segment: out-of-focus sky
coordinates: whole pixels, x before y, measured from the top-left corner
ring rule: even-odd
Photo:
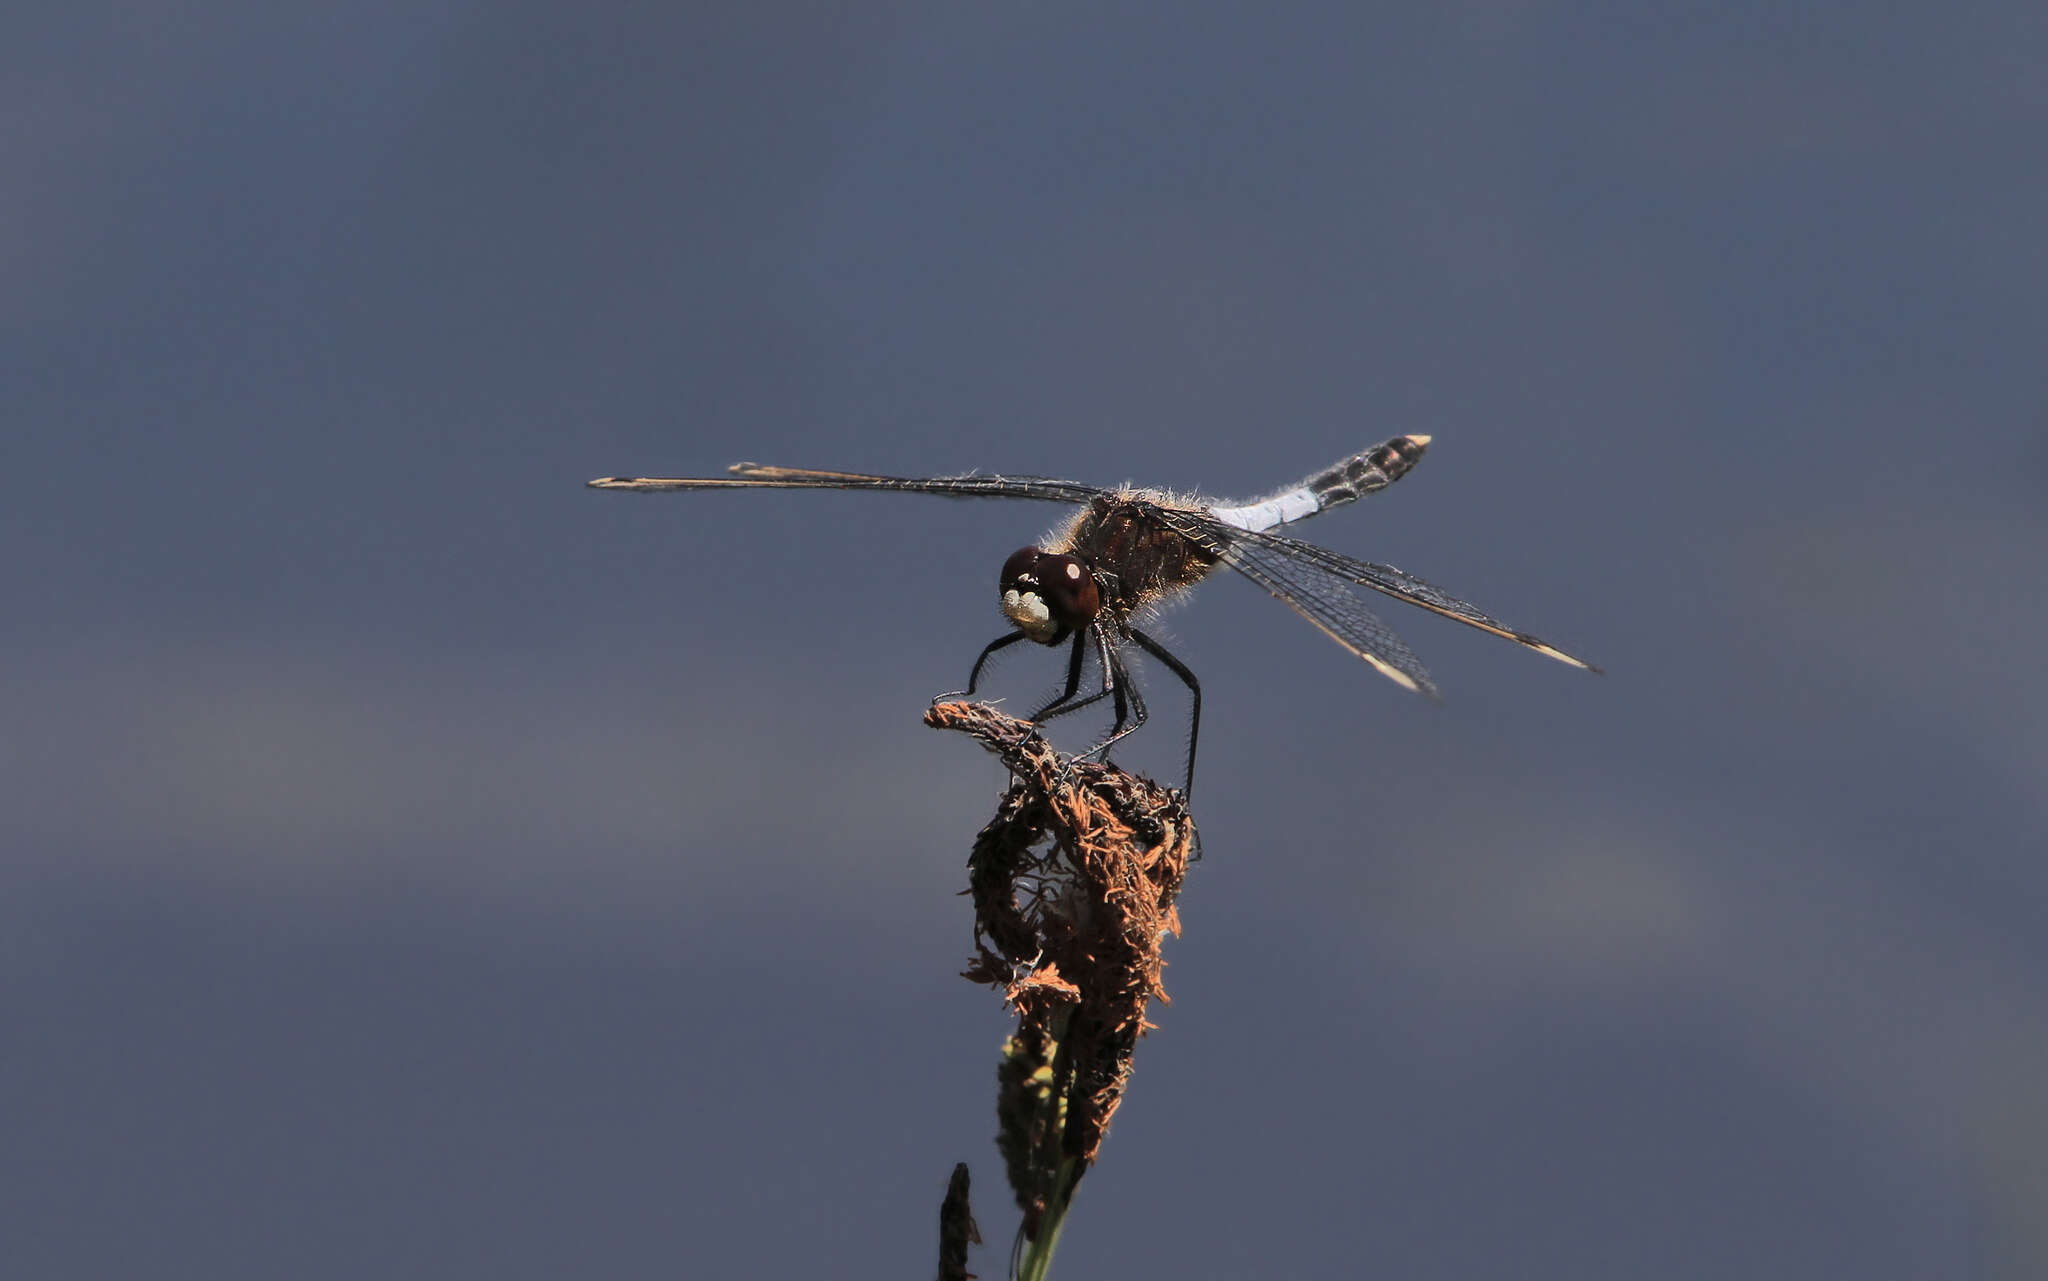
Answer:
[[[2048,13],[2037,4],[854,5],[30,3],[0,39],[0,647],[0,1240],[20,1277],[910,1276],[929,1273],[946,1174],[967,1159],[992,1243],[1014,1226],[990,1136],[999,1004],[955,976],[970,950],[962,861],[1002,782],[993,762],[917,718],[999,631],[995,571],[1057,508],[802,492],[627,498],[581,488],[603,473],[711,474],[736,459],[913,474],[982,468],[1251,496],[1402,431],[1436,439],[1401,485],[1301,532],[1424,575],[1609,667],[1598,680],[1388,602],[1448,696],[1438,708],[1395,690],[1243,581],[1210,582],[1162,625],[1207,692],[1198,807],[1208,854],[1187,887],[1160,1024],[1060,1251],[1062,1277],[2021,1278],[2048,1273],[2048,676],[2048,316]],[[1172,772],[1185,720],[1173,682],[1150,679],[1156,717],[1122,760]],[[993,687],[1019,704],[1056,683],[1057,655],[1009,652]]]

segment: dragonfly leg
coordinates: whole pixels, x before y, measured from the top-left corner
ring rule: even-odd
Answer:
[[[1110,694],[1114,699],[1116,715],[1111,734],[1099,744],[1079,754],[1084,757],[1101,755],[1106,762],[1107,751],[1113,744],[1142,726],[1148,718],[1148,711],[1140,691],[1119,654],[1105,643],[1103,660],[1109,673]]]
[[[1059,715],[1085,704],[1089,699],[1076,704],[1072,702],[1078,690],[1083,666],[1086,631],[1075,634],[1071,648],[1063,692],[1040,708],[1026,719],[1035,724],[1051,715]]]
[[[1154,639],[1133,627],[1130,633],[1133,640],[1148,653],[1157,658],[1175,674],[1189,689],[1192,701],[1184,794],[1191,795],[1196,751],[1198,746],[1201,708],[1201,692],[1199,684],[1191,670]]]
[[[972,697],[976,690],[981,673],[989,660],[997,651],[1025,639],[1025,634],[1019,631],[1011,631],[991,642],[981,651],[971,670],[966,689],[938,695],[933,699],[934,703],[960,698]]]
[[[1057,716],[1091,705],[1105,698],[1115,698],[1116,716],[1115,728],[1121,728],[1127,715],[1124,692],[1125,687],[1118,675],[1123,669],[1120,662],[1112,657],[1113,650],[1106,636],[1097,628],[1095,634],[1100,665],[1104,674],[1103,687],[1090,695],[1058,706],[1049,714]]]
[[[1105,686],[1113,697],[1115,716],[1109,741],[1113,742],[1125,732],[1127,715],[1135,712],[1135,722],[1129,727],[1134,729],[1145,721],[1147,714],[1142,698],[1120,657],[1113,652],[1105,637],[1100,640],[1101,658],[1105,671]]]

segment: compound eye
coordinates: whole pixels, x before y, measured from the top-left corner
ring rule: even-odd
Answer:
[[[1036,569],[1042,594],[1057,617],[1072,627],[1079,627],[1093,620],[1101,608],[1099,589],[1092,574],[1079,558],[1068,555],[1039,554]]]
[[[1036,547],[1024,547],[1012,554],[1004,563],[999,581],[999,589],[1006,590],[1018,584],[1020,580],[1034,580],[1043,553]]]

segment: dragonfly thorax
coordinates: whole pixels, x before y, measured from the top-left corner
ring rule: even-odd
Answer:
[[[1026,547],[1011,555],[1004,564],[999,583],[1003,613],[1027,638],[1045,645],[1055,644],[1091,623],[1101,609],[1101,594],[1094,576],[1085,562],[1076,556],[1046,552],[1036,547]]]

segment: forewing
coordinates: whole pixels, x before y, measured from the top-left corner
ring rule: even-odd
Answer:
[[[948,497],[986,497],[1083,503],[1104,491],[1080,483],[1028,476],[972,475],[926,478],[907,478],[739,463],[732,466],[730,476],[694,478],[630,477],[604,477],[587,482],[591,488],[641,493],[744,488],[816,488],[924,493]]]

